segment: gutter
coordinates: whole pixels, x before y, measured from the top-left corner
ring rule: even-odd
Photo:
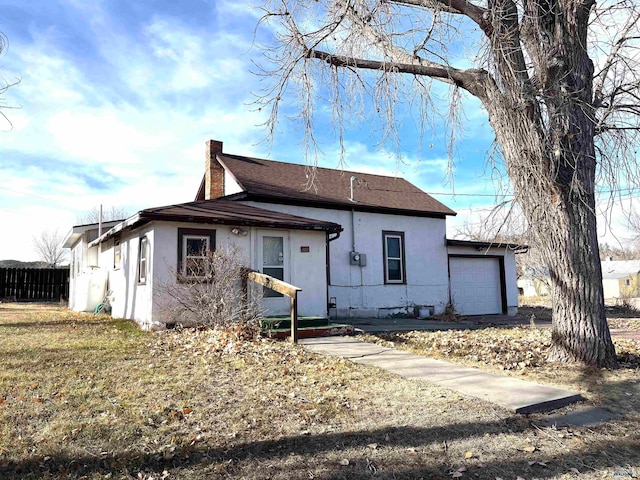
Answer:
[[[298,230],[325,231],[329,234],[334,232],[338,237],[343,228],[336,224],[336,227],[320,224],[309,223],[305,225],[289,223],[284,222],[280,223],[260,222],[237,219],[210,221],[198,221],[197,216],[168,215],[156,214],[142,211],[115,226],[105,233],[89,244],[89,248],[95,246],[111,238],[120,232],[126,229],[135,227],[154,220],[216,225],[274,228]]]
[[[126,220],[116,225],[93,241],[88,244],[88,247],[96,246],[105,241],[111,238],[126,228],[132,227],[138,223],[142,220],[141,214],[138,213]]]

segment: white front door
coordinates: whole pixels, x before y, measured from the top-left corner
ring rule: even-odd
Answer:
[[[287,232],[267,231],[260,231],[258,237],[257,254],[258,262],[258,269],[263,273],[284,281],[290,283],[288,236]],[[285,296],[270,289],[263,288],[263,298],[264,306],[267,310],[266,315],[270,316],[277,315],[288,315],[290,307],[290,298]]]

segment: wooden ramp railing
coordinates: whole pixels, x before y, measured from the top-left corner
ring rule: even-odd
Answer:
[[[292,343],[297,343],[298,339],[298,320],[297,299],[297,295],[302,289],[271,276],[255,271],[248,271],[244,281],[246,282],[250,280],[265,287],[269,288],[290,298],[291,337]],[[247,286],[245,282],[245,291],[247,291]]]

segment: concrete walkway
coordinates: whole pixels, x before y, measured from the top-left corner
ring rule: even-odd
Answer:
[[[426,381],[455,391],[465,395],[474,397],[497,404],[511,411],[522,414],[547,411],[559,408],[583,399],[580,395],[568,390],[524,381],[510,377],[487,373],[475,368],[461,366],[441,360],[432,359],[360,341],[353,337],[324,337],[299,340],[301,345],[313,352],[345,358],[357,363],[379,367],[408,379]]]

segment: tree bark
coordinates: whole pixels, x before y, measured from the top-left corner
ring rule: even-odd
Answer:
[[[535,236],[550,272],[553,306],[552,360],[577,361],[600,367],[616,366],[616,356],[605,316],[603,286],[596,225],[595,198],[596,157],[595,152],[595,124],[592,105],[592,91],[593,65],[584,48],[576,45],[582,36],[571,36],[568,28],[552,29],[551,34],[562,35],[538,53],[545,56],[552,50],[555,56],[553,62],[534,59],[534,64],[545,65],[544,71],[536,71],[543,80],[534,96],[513,83],[507,89],[488,84],[483,102],[489,113],[489,119],[496,133],[517,200]]]
[[[430,88],[421,83],[420,77],[427,77],[464,89],[481,101],[488,112],[515,194],[550,271],[553,300],[553,359],[572,360],[603,367],[616,365],[615,351],[605,317],[603,287],[596,228],[595,185],[597,162],[595,149],[596,127],[609,127],[601,113],[605,78],[601,78],[594,97],[594,66],[587,53],[589,18],[595,0],[486,0],[486,7],[467,0],[391,0],[391,4],[417,8],[415,27],[402,32],[393,30],[412,21],[410,14],[397,23],[392,17],[398,12],[388,8],[388,2],[326,0],[329,21],[324,28],[308,32],[299,28],[288,9],[281,11],[290,35],[284,35],[284,43],[300,53],[292,62],[318,60],[356,75],[358,85],[367,91],[367,83],[356,70],[377,70],[382,75],[410,74],[416,77],[420,93]],[[422,35],[423,22],[422,9],[433,14],[435,25],[439,27],[443,17],[467,17],[477,25],[485,37],[487,50],[482,61],[483,68],[461,69],[452,67],[446,56],[449,27],[456,31],[453,23],[444,23],[445,35],[437,35],[432,29]],[[624,112],[640,113],[635,102],[637,85],[630,85]],[[294,70],[287,67],[284,81],[278,81],[276,107]],[[632,20],[623,31],[612,53],[617,57],[620,43],[632,29]],[[396,95],[394,88],[372,88],[373,95]],[[606,60],[604,75],[615,61]],[[387,121],[393,126],[396,118],[387,113]],[[342,27],[354,35],[343,35]]]

